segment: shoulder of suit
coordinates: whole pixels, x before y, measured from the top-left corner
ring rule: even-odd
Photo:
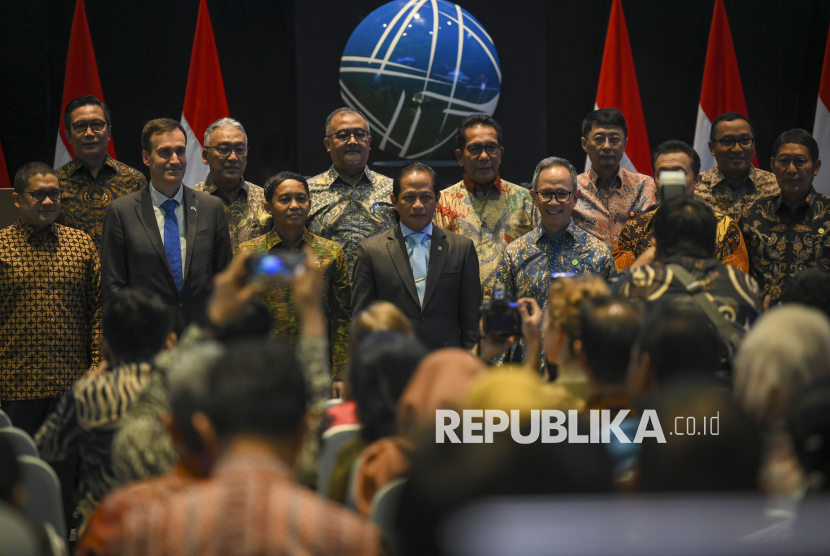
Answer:
[[[124,196],[119,197],[113,200],[109,203],[108,208],[112,206],[114,210],[115,209],[127,207],[136,202],[139,201],[142,194],[149,186],[146,187],[134,192]]]
[[[448,242],[452,244],[457,244],[466,247],[467,244],[473,244],[474,242],[469,238],[463,235],[455,233],[445,229],[433,225],[433,230],[437,229],[441,231],[445,236]]]

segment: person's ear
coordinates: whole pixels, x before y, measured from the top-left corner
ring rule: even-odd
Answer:
[[[150,165],[149,159],[150,153],[144,150],[142,150],[142,159],[144,164],[149,167]]]
[[[191,420],[194,429],[200,438],[204,447],[204,452],[209,458],[214,459],[219,455],[219,443],[215,429],[207,416],[202,412],[198,411],[192,415]]]
[[[584,137],[582,137],[581,140],[581,144],[583,151],[587,153],[588,151],[587,147],[588,145],[588,139],[587,139]]]
[[[17,192],[13,192],[12,195],[12,200],[16,208],[20,209],[21,205],[20,200],[21,202],[20,196]]]
[[[814,176],[816,176],[820,173],[819,172],[821,165],[821,161],[820,159],[816,161],[814,165]]]
[[[204,164],[208,165],[209,164],[207,156],[208,152],[206,149],[203,149],[201,157]]]
[[[326,149],[326,151],[330,153],[331,149],[331,142],[329,137],[325,137],[324,140],[324,145]]]
[[[463,153],[461,149],[456,149],[455,152],[456,157],[459,164],[459,166],[463,166]]]
[[[708,146],[710,153],[713,157],[715,156],[714,149],[714,143],[713,141],[709,141],[708,144]]]

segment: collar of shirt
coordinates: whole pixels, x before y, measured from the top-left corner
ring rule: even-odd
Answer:
[[[747,178],[742,181],[738,187],[733,188],[722,172],[720,170],[717,164],[714,166],[715,174],[712,184],[713,188],[722,184],[724,186],[734,190],[745,187],[749,193],[756,192],[758,187],[756,187],[757,181],[756,169],[754,166],[750,166],[749,172]]]
[[[463,181],[466,188],[472,193],[479,191],[485,192],[494,189],[498,190],[501,194],[509,190],[503,183],[499,175],[497,175],[496,179],[490,186],[486,188],[469,180],[465,175]]]
[[[48,227],[43,229],[39,229],[19,219],[16,225],[19,232],[22,235],[26,238],[29,238],[34,235],[40,235],[50,233],[55,237],[58,237],[57,226],[54,222]]]
[[[819,209],[816,205],[816,191],[812,185],[804,200],[796,205],[796,209],[806,206],[808,207],[812,215],[816,215]],[[783,207],[786,205],[782,194],[779,194],[775,200],[773,208],[776,213]]]
[[[613,189],[617,188],[621,186],[623,182],[623,172],[629,172],[620,165],[617,172],[611,182],[609,189]],[[600,179],[600,177],[592,167],[588,171],[590,182],[598,190],[602,190],[596,185]]]
[[[75,157],[70,163],[70,167],[68,169],[68,175],[73,175],[83,169],[91,176],[91,174],[87,168],[79,158]],[[109,168],[113,173],[117,173],[117,169],[115,167],[114,161],[107,153],[103,165],[99,174],[106,168]]]
[[[401,222],[400,225],[404,238],[412,234],[417,233],[410,229]],[[419,233],[426,233],[430,238],[432,235],[432,224],[431,222]]]
[[[217,186],[212,179],[209,173],[205,180],[205,192],[212,195],[218,196],[229,204],[233,202],[236,199],[228,199],[225,194],[224,190]],[[240,179],[241,183],[241,187],[237,191],[236,195],[238,195],[240,191],[243,191],[247,199],[249,188],[247,183],[242,176]]]
[[[265,242],[265,246],[267,250],[280,246],[287,246],[284,241],[275,229],[272,228],[266,235]],[[301,240],[297,247],[299,249],[302,244],[305,243],[311,245],[313,244],[313,236],[307,229],[305,229]]]
[[[352,187],[338,172],[334,165],[329,168],[327,179],[329,187],[330,186],[337,182],[347,186]],[[375,181],[374,174],[368,167],[367,164],[355,185],[355,187],[364,182],[374,185]]]
[[[539,224],[535,229],[528,233],[530,241],[538,246],[543,242],[547,242],[555,246],[560,239],[570,238],[571,240],[575,240],[580,232],[580,228],[571,220],[565,230],[560,235],[553,239],[547,232],[542,223]]]
[[[157,190],[151,182],[150,187],[151,198],[152,202],[155,207],[160,208],[162,204],[168,200],[168,198]],[[178,206],[181,207],[183,203],[183,191],[184,185],[180,183],[180,186],[177,192],[172,199],[176,200],[178,202]]]

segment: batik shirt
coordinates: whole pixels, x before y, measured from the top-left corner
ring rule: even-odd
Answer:
[[[634,262],[640,256],[650,247],[653,234],[653,219],[656,210],[641,215],[625,224],[619,236],[613,254],[618,272],[628,269]],[[717,246],[716,259],[727,265],[735,267],[744,272],[749,273],[749,262],[747,250],[744,240],[737,222],[730,217],[716,213],[717,221]]]
[[[478,257],[483,300],[489,299],[492,291],[499,262],[505,247],[519,237],[533,230],[540,223],[540,215],[534,205],[528,189],[497,178],[494,183],[485,191],[467,179],[446,189],[441,192],[433,221],[438,227],[470,238],[474,243]]]
[[[335,243],[305,231],[297,249],[301,249],[304,244],[308,244],[314,250],[323,281],[323,309],[328,325],[331,353],[332,380],[342,380],[341,375],[346,357],[351,310],[351,293],[348,270],[345,257],[340,247]],[[286,340],[292,347],[296,347],[299,340],[299,314],[290,287],[269,286],[261,294],[274,319],[272,332],[272,336]],[[277,232],[273,230],[265,235],[240,245],[238,253],[272,253],[289,249]]]
[[[77,157],[56,170],[61,185],[61,209],[57,223],[86,232],[92,239],[100,254],[104,213],[107,207],[114,199],[136,192],[147,186],[147,181],[144,175],[137,170],[107,156],[96,178]]]
[[[608,188],[597,188],[598,175],[592,168],[578,176],[577,181],[581,196],[573,210],[572,220],[580,227],[602,240],[611,250],[615,247],[618,235],[625,223],[643,213],[656,209],[659,204],[655,184],[652,178],[620,167],[619,171]]]
[[[716,166],[702,174],[700,183],[695,191],[695,198],[701,201],[718,213],[726,215],[736,220],[740,218],[743,209],[759,199],[780,194],[780,189],[773,173],[750,167],[749,173],[746,179],[736,188],[731,187],[716,165]]]
[[[778,300],[785,284],[800,271],[806,268],[818,268],[830,273],[830,197],[816,192],[812,186],[805,200],[793,208],[788,207],[780,194],[762,199],[745,208],[739,224],[748,245],[751,274],[763,289],[763,295],[769,294],[773,302]]]
[[[354,186],[346,182],[332,165],[329,170],[308,180],[310,188],[312,205],[306,226],[311,233],[338,243],[342,249],[348,262],[349,274],[352,272],[358,245],[362,240],[394,227],[399,221],[397,212],[391,204],[392,180],[372,171],[367,167]]]
[[[57,398],[69,390],[73,382],[100,360],[98,345],[101,333],[101,266],[98,252],[91,238],[85,232],[55,224],[41,231],[20,221],[0,231],[0,400],[6,401]]]
[[[257,238],[270,231],[273,226],[273,220],[270,214],[264,209],[264,189],[242,179],[242,184],[236,192],[233,200],[229,200],[222,189],[216,185],[208,174],[206,181],[194,185],[192,189],[217,197],[223,201],[225,209],[233,251],[237,251],[241,243]]]

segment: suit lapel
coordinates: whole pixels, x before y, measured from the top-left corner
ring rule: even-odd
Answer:
[[[389,233],[387,237],[387,246],[394,265],[402,281],[410,295],[417,305],[420,306],[420,302],[418,296],[403,236],[400,226],[396,225]]]
[[[445,232],[433,224],[430,253],[430,258],[427,275],[423,307],[427,306],[440,280],[449,250]]]
[[[140,195],[136,208],[137,215],[150,241],[171,277],[172,273],[168,263],[166,254],[158,226],[152,202],[149,186],[143,189]]]
[[[183,198],[184,202],[185,218],[187,224],[186,237],[186,258],[183,278],[185,281],[189,274],[189,270],[194,250],[195,236],[196,237],[199,202],[194,192],[189,187],[182,185],[184,192]]]

